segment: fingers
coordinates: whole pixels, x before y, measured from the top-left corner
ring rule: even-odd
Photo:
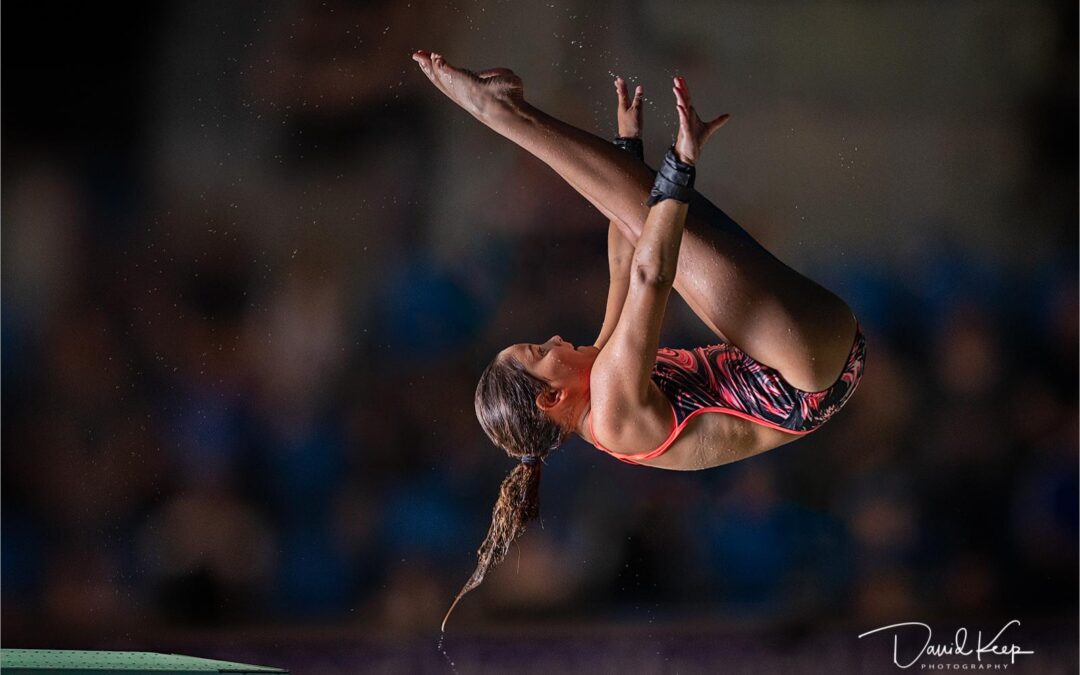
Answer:
[[[689,109],[693,108],[691,101],[690,93],[685,81],[680,75],[672,79],[674,84],[673,90],[675,93],[679,104],[684,106]]]
[[[682,108],[688,108],[690,107],[685,97],[678,88],[673,88],[672,90],[676,97],[676,103],[677,107]]]
[[[625,81],[620,76],[615,77],[614,84],[618,98],[619,108],[624,111],[635,108],[640,108],[643,98],[643,87],[640,85],[636,86],[633,98],[630,99]]]
[[[616,91],[620,110],[626,110],[628,106],[627,99],[628,97],[625,82],[621,77],[615,77],[614,84]]]
[[[680,115],[686,114],[687,120],[693,119],[691,113],[697,114],[691,102],[690,92],[683,77],[675,77],[673,80],[674,83],[673,90],[676,96],[677,106],[680,110]],[[700,123],[707,135],[710,135],[726,123],[731,116],[728,114],[724,114],[707,123]]]
[[[716,131],[726,123],[731,118],[730,114],[722,114],[710,122],[706,126],[707,134],[710,135]]]
[[[689,132],[691,129],[689,111],[687,107],[681,104],[677,104],[677,109],[680,121],[680,126]]]
[[[678,76],[673,78],[673,86],[672,90],[676,98],[676,105],[680,121],[680,126],[688,132],[692,131],[691,122],[691,113],[693,109],[690,103],[689,91],[683,78]]]

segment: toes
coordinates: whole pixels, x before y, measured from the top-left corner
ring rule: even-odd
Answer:
[[[512,76],[516,74],[509,68],[493,68],[481,71],[475,74],[480,78],[485,79],[492,77],[507,76]]]
[[[429,79],[432,79],[432,70],[431,55],[421,49],[413,54],[412,59],[418,64],[421,69]]]
[[[451,82],[450,78],[448,78],[448,74],[452,72],[442,55],[433,52],[431,60],[433,79],[446,91]]]
[[[432,53],[430,61],[431,63],[433,72],[437,74],[442,71],[445,64],[443,57],[437,53]]]
[[[421,50],[414,53],[413,60],[417,62],[423,72],[437,89],[438,89],[445,95],[450,96],[447,86],[439,76],[439,70],[435,65],[442,59],[439,55],[426,52]]]
[[[457,76],[469,78],[476,77],[469,71],[455,67],[448,62],[439,54],[434,55],[437,72],[445,79],[453,76]]]

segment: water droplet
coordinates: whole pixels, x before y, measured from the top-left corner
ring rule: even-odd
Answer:
[[[453,673],[457,674],[456,666],[453,660],[449,656],[443,645],[445,636],[445,633],[441,633],[439,639],[437,647],[440,652],[446,660],[450,667]]]

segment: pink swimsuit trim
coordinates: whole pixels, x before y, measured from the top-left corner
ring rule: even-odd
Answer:
[[[761,426],[773,429],[797,436],[805,435],[814,430],[800,431],[793,431],[754,417],[748,414],[726,408],[714,407],[703,407],[691,413],[680,423],[675,423],[672,431],[664,442],[655,449],[647,452],[629,455],[617,453],[601,445],[597,438],[593,425],[593,416],[591,411],[589,417],[589,427],[594,447],[626,463],[640,465],[641,461],[655,458],[664,453],[677,438],[690,420],[702,413],[720,413],[734,416],[754,423]],[[669,400],[673,416],[677,419],[674,406]]]

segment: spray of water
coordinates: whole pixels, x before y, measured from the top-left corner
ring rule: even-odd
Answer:
[[[445,632],[441,632],[438,641],[437,648],[450,667],[452,672],[456,675],[458,675],[455,662],[451,658],[444,647]]]

